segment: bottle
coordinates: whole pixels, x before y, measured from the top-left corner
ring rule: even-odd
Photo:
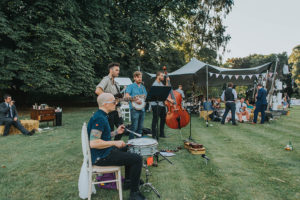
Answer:
[[[290,142],[286,145],[285,150],[290,151],[294,150],[293,149],[293,147],[291,141],[288,141]]]
[[[290,152],[291,150],[292,152],[293,148],[291,141],[289,141]]]

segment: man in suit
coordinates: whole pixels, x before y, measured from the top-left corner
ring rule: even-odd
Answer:
[[[30,132],[24,128],[20,121],[19,121],[17,112],[16,107],[14,104],[10,95],[6,94],[4,96],[4,102],[0,104],[0,125],[5,125],[3,136],[7,136],[9,133],[10,126],[12,125],[16,127],[18,129],[25,135],[31,136],[32,135],[35,133],[35,130],[31,130]]]
[[[256,124],[257,122],[257,117],[259,112],[261,112],[261,124],[264,124],[265,118],[265,111],[267,107],[267,101],[266,96],[267,98],[267,91],[261,86],[263,85],[259,83],[257,86],[258,92],[256,95],[256,107],[254,113],[254,118],[252,124]]]

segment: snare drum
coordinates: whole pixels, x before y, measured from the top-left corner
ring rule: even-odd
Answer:
[[[138,154],[142,156],[151,156],[158,152],[157,147],[158,144],[157,140],[149,138],[136,138],[138,139],[133,139],[128,141],[128,146],[129,152]]]

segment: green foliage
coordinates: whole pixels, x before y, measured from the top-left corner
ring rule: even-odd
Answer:
[[[289,58],[289,63],[292,67],[292,71],[293,79],[294,77],[296,84],[297,82],[298,87],[300,87],[300,45],[299,45],[294,48],[293,49],[292,53]]]
[[[233,58],[227,59],[226,64],[225,62],[224,67],[229,67],[234,69],[237,68],[246,68],[255,67],[269,62],[273,62],[274,63],[271,68],[271,71],[273,71],[275,66],[276,57],[277,55],[279,60],[278,64],[277,73],[282,74],[282,70],[285,63],[286,65],[288,61],[288,57],[286,52],[282,52],[284,53],[278,54],[263,55],[257,54],[249,55],[249,56],[241,58]]]
[[[0,6],[0,90],[12,91],[16,94],[22,94],[73,95],[93,95],[96,83],[107,74],[107,64],[113,61],[121,63],[121,76],[131,76],[132,72],[137,70],[137,66],[141,66],[141,70],[153,72],[165,65],[172,71],[182,66],[188,58],[195,56],[211,63],[216,63],[217,49],[225,47],[229,37],[225,35],[225,29],[222,23],[222,18],[230,11],[233,1],[229,0],[213,1],[188,0],[180,1],[159,0],[154,1],[144,0],[122,1],[118,0],[106,1],[93,0],[87,1],[78,0],[54,1],[32,0],[28,1],[22,0],[2,0]],[[193,47],[190,54],[188,47]]]

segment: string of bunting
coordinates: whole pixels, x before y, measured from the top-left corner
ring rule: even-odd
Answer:
[[[242,75],[238,75],[222,74],[209,72],[209,76],[211,77],[215,76],[216,78],[221,77],[224,79],[227,77],[230,79],[232,79],[234,77],[236,80],[241,77],[243,80],[247,77],[249,77],[249,79],[252,79],[252,77],[256,77],[254,78],[259,79],[257,78],[261,75],[259,74],[254,74]],[[273,73],[269,73],[269,74],[270,79],[273,75]],[[264,77],[266,76],[266,73],[264,73],[260,74]]]

